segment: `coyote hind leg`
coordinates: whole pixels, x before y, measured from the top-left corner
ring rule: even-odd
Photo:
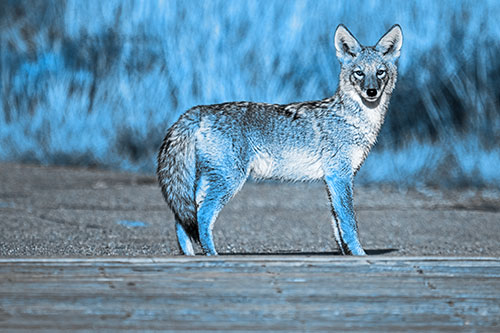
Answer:
[[[191,238],[179,221],[176,218],[176,223],[175,223],[177,239],[178,245],[181,251],[186,255],[190,256],[194,256],[195,254],[193,247],[192,240]]]
[[[197,219],[201,246],[203,251],[207,255],[218,255],[214,243],[212,230],[216,219],[219,213],[227,202],[241,189],[246,179],[244,174],[238,173],[228,177],[201,176],[197,190],[196,199],[198,208],[197,215]]]

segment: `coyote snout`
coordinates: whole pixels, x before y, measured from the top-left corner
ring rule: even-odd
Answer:
[[[380,97],[385,87],[385,83],[384,78],[386,74],[386,69],[379,69],[374,73],[370,73],[368,68],[364,71],[358,70],[354,72],[355,80],[359,81],[358,85],[359,87],[358,93],[360,94],[362,98],[369,102],[373,102],[377,101]]]
[[[399,56],[402,43],[402,32],[398,25],[393,26],[374,46],[362,46],[343,25],[338,25],[334,39],[336,53],[341,65],[339,85],[334,96],[318,101],[301,102],[284,105],[244,102],[237,102],[194,107],[183,114],[167,133],[158,156],[158,179],[165,199],[175,216],[177,238],[181,251],[187,255],[194,255],[193,241],[200,244],[204,254],[217,255],[213,239],[213,228],[216,218],[223,207],[241,188],[248,177],[298,181],[322,179],[330,198],[334,236],[343,254],[365,255],[359,240],[357,225],[353,208],[353,179],[374,143],[382,125],[397,77],[396,61]]]

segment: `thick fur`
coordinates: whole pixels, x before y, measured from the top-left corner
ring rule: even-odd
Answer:
[[[193,113],[185,113],[168,131],[161,147],[158,159],[158,167],[157,172],[159,179],[168,179],[168,181],[160,181],[162,192],[167,203],[174,213],[176,220],[180,222],[185,229],[188,235],[194,240],[199,241],[198,228],[196,218],[196,208],[194,199],[196,172],[195,147],[196,141],[194,136],[199,127],[198,124],[199,117]]]
[[[194,107],[186,112],[168,131],[158,157],[158,178],[166,201],[175,214],[179,244],[184,254],[193,254],[191,240],[199,242],[206,255],[217,255],[213,242],[212,229],[218,214],[225,204],[236,194],[251,174],[254,178],[299,181],[324,179],[332,207],[332,224],[338,245],[344,254],[365,255],[359,241],[352,202],[353,179],[375,142],[383,122],[397,77],[396,62],[402,42],[401,28],[397,25],[391,28],[374,47],[363,47],[344,26],[340,25],[335,34],[335,45],[341,65],[339,86],[334,96],[323,100],[295,103],[285,105],[243,102],[237,102]]]

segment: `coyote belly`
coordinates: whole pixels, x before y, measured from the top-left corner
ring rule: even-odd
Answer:
[[[402,32],[398,25],[393,26],[374,46],[362,46],[342,24],[335,31],[335,48],[341,67],[339,86],[334,96],[322,100],[295,103],[284,105],[246,102],[237,102],[194,107],[183,114],[168,131],[159,152],[157,174],[164,198],[174,214],[178,244],[182,252],[187,255],[195,255],[193,243],[199,243],[205,255],[217,255],[212,232],[215,221],[222,208],[241,188],[249,176],[260,179],[273,179],[293,181],[324,180],[331,204],[333,232],[342,254],[365,255],[360,243],[353,207],[353,179],[376,140],[382,124],[397,77],[396,61],[399,56],[402,43]]]
[[[260,154],[250,163],[250,173],[254,178],[261,179],[275,179],[296,181],[315,180],[323,178],[324,174],[321,162],[318,156],[314,156],[307,151],[297,149],[285,152],[283,152],[276,156],[268,154]]]

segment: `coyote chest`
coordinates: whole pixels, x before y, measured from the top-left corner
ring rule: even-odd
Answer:
[[[262,153],[257,153],[250,164],[250,174],[254,177],[260,179],[272,179],[291,180],[296,181],[321,179],[324,175],[323,167],[319,156],[316,156],[307,151],[299,149],[291,149],[287,151],[283,151],[278,154]]]

